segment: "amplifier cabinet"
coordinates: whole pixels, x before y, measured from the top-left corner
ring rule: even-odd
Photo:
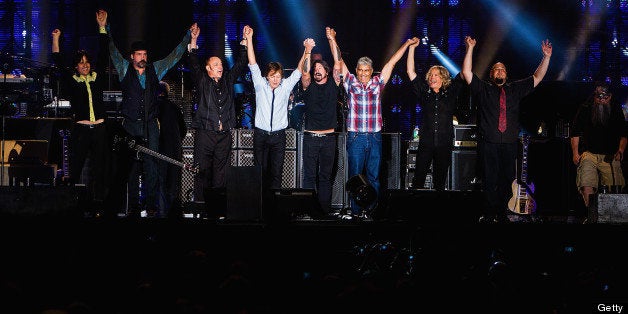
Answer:
[[[400,178],[402,173],[400,161],[402,152],[401,147],[400,133],[382,133],[382,162],[380,172],[381,191],[388,189],[401,189],[401,182]]]
[[[479,181],[479,174],[476,169],[477,159],[477,154],[475,150],[454,150],[452,153],[452,159],[450,171],[450,190],[461,191],[466,191],[477,190]]]
[[[454,125],[454,147],[477,147],[478,133],[478,129],[476,125],[469,124],[467,125]]]
[[[405,176],[405,188],[406,190],[415,189],[419,189],[419,187],[414,187],[412,183],[414,177],[415,171],[415,169],[406,169]],[[433,189],[433,180],[432,173],[427,173],[426,176],[425,182],[423,187],[420,187],[420,189]]]
[[[191,172],[187,171],[181,171],[181,201],[186,202],[192,201],[193,194],[194,188],[194,176]],[[183,148],[182,161],[187,164],[192,165],[194,161],[194,153],[193,148]]]
[[[252,129],[237,129],[237,135],[238,133],[236,147],[240,148],[241,149],[253,149],[254,137],[254,130]]]
[[[407,159],[406,164],[408,169],[415,169],[416,163],[416,156],[417,156],[416,152],[407,151]]]
[[[286,150],[296,150],[297,148],[298,137],[297,136],[297,131],[293,129],[289,128],[290,129],[286,129]]]
[[[287,189],[292,189],[297,188],[297,162],[298,160],[297,155],[297,151],[293,150],[285,150],[284,161],[282,175],[282,188]]]

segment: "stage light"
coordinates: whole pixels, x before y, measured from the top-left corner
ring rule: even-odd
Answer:
[[[401,85],[403,82],[403,80],[399,74],[395,74],[392,76],[391,83],[394,85]]]
[[[429,44],[429,40],[428,36],[424,36],[421,40],[421,42],[423,45],[427,45]]]
[[[430,50],[433,55],[438,59],[445,68],[449,71],[452,78],[460,72],[460,68],[450,59],[443,53],[440,50],[440,49],[433,45],[430,45]]]
[[[349,193],[349,196],[361,207],[366,209],[375,203],[377,197],[377,193],[374,187],[369,183],[364,175],[360,174],[354,176],[348,180],[346,184],[346,188]]]

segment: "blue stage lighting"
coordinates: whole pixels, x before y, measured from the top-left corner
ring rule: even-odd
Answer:
[[[460,72],[460,68],[444,54],[436,47],[434,45],[430,45],[430,50],[432,53],[441,63],[450,73],[452,77],[456,75]]]

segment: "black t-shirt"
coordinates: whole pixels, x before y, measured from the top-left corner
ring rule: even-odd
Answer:
[[[519,125],[520,105],[521,100],[534,89],[534,82],[532,76],[524,79],[504,84],[503,86],[506,96],[506,115],[507,127],[505,132],[499,132],[498,127],[500,106],[499,102],[500,94],[500,87],[492,83],[481,80],[474,74],[470,86],[470,90],[476,98],[478,106],[479,118],[479,128],[480,134],[485,141],[493,143],[513,143],[518,141],[520,124]]]
[[[335,129],[337,125],[337,113],[338,87],[333,79],[331,77],[323,84],[318,84],[313,81],[303,93],[304,104],[305,106],[305,130],[315,131],[316,130],[322,130]]]
[[[613,154],[618,150],[620,137],[628,137],[628,131],[626,121],[619,105],[615,103],[611,104],[611,110],[609,122],[605,125],[593,124],[591,116],[591,112],[593,105],[589,103],[581,105],[575,117],[572,132],[573,137],[580,136],[578,148],[580,153],[587,151],[597,154],[602,154],[606,155]]]
[[[438,146],[453,146],[453,117],[457,108],[457,102],[459,94],[465,84],[459,74],[446,89],[440,89],[438,93],[431,90],[424,80],[417,77],[411,81],[412,85],[412,89],[421,106],[422,112],[422,120],[420,124],[420,131],[421,145]]]

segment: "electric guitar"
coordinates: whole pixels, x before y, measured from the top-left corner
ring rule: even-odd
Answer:
[[[515,179],[512,183],[512,196],[508,203],[508,209],[516,214],[525,215],[535,214],[536,210],[536,203],[533,197],[535,188],[533,183],[527,183],[527,156],[528,146],[530,139],[529,135],[523,135],[521,138],[522,144],[522,148],[521,171],[520,180]]]
[[[62,138],[62,165],[61,169],[57,169],[56,177],[55,182],[60,185],[64,185],[69,183],[70,174],[69,165],[69,144],[68,146],[70,131],[68,130],[59,130],[59,134]]]
[[[137,144],[135,140],[125,136],[114,135],[114,139],[113,140],[114,144],[118,144],[119,142],[123,142],[127,144],[129,148],[134,150],[154,157],[180,167],[195,175],[199,172],[198,166],[193,166],[154,151],[148,148],[141,145]]]

